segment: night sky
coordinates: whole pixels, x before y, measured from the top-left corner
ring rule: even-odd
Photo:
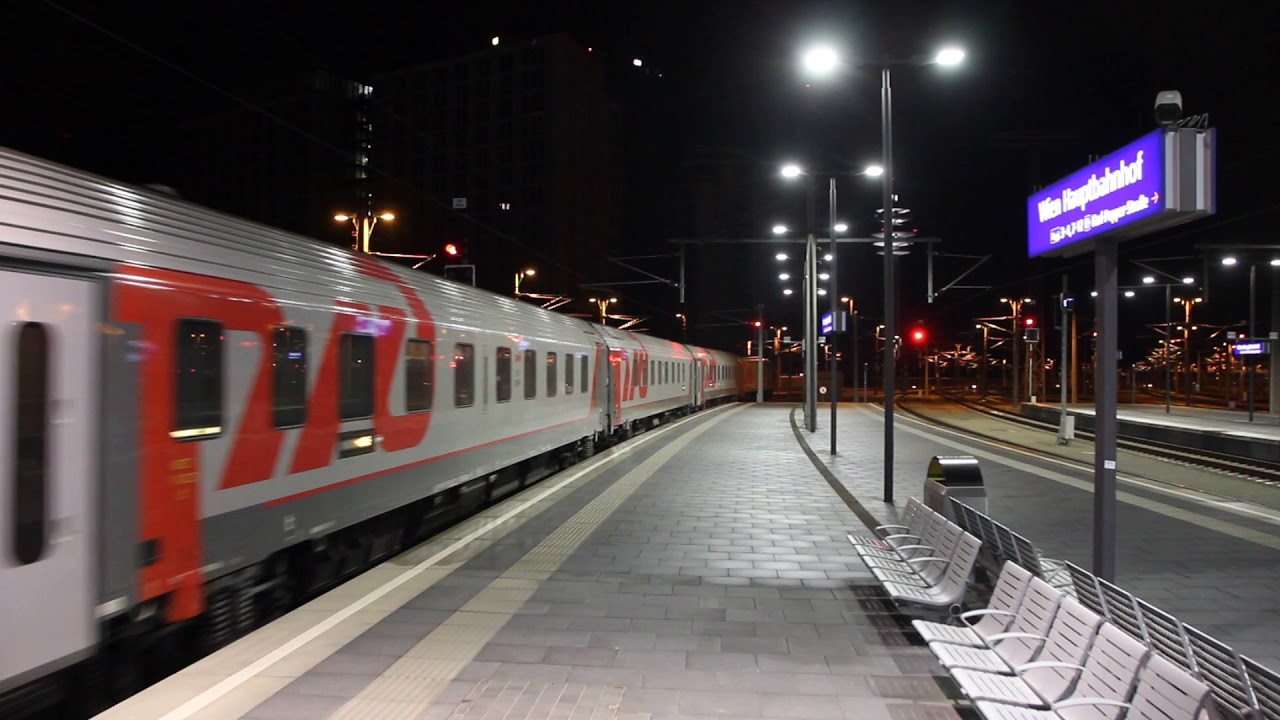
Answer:
[[[710,148],[756,161],[758,184],[771,182],[784,158],[832,170],[855,169],[880,158],[879,72],[873,67],[847,69],[839,79],[807,85],[798,68],[799,51],[813,40],[827,40],[848,56],[871,60],[928,53],[946,41],[965,46],[969,57],[961,68],[909,67],[894,74],[895,185],[923,234],[942,237],[942,253],[994,256],[964,283],[991,286],[987,291],[953,290],[931,306],[924,304],[924,268],[917,253],[903,263],[902,321],[927,321],[940,341],[971,342],[972,317],[1004,314],[996,297],[1027,294],[1048,303],[1066,270],[1077,290],[1092,286],[1092,256],[1067,261],[1026,259],[1024,200],[1030,191],[1151,130],[1153,99],[1160,90],[1181,90],[1188,113],[1208,113],[1219,134],[1219,215],[1122,246],[1121,285],[1137,284],[1143,272],[1126,260],[1186,256],[1205,243],[1280,243],[1275,228],[1280,211],[1280,3],[1264,0],[1217,2],[1043,2],[1035,0],[840,2],[745,0],[506,2],[375,1],[170,3],[33,1],[6,6],[0,144],[130,182],[166,182],[164,129],[189,116],[230,108],[262,97],[264,75],[324,68],[352,78],[484,48],[492,35],[518,38],[565,31],[603,52],[613,67],[609,91],[647,164],[631,176],[628,193],[659,199],[687,188],[688,160]],[[782,299],[766,255],[747,253],[746,279],[725,305],[737,309],[765,303],[772,323],[796,322],[799,312]],[[665,252],[668,238],[692,235],[679,213],[650,216],[632,210],[623,243],[629,251]],[[869,316],[880,314],[880,259],[863,248],[848,252],[843,277]],[[1198,320],[1222,323],[1244,319],[1240,274],[1214,268],[1211,300]],[[839,214],[863,234],[869,232],[880,186],[842,179]],[[1150,292],[1121,308],[1132,352],[1145,353],[1142,324],[1161,320],[1162,297]],[[800,221],[800,195],[778,182],[778,198],[766,209],[780,220]],[[673,292],[635,290],[635,301],[655,314],[675,312]],[[940,285],[951,281],[970,261],[941,257],[936,271]],[[642,83],[625,80],[629,58],[643,57],[648,73]],[[1198,261],[1163,262],[1172,274],[1202,274]]]

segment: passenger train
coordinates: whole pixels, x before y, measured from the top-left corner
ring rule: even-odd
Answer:
[[[195,628],[213,646],[473,509],[665,419],[737,397],[740,365],[734,355],[602,326],[219,213],[163,195],[0,149],[0,308],[8,317],[0,332],[0,598],[0,692],[12,703],[108,652],[141,647],[177,627]]]

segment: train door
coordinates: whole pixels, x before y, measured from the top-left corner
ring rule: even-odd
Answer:
[[[0,595],[6,605],[0,619],[4,650],[0,652],[0,691],[23,682],[25,674],[48,671],[72,662],[95,643],[93,572],[97,462],[95,426],[98,409],[97,354],[98,287],[92,282],[60,276],[0,269],[0,462]]]
[[[699,407],[703,404],[704,391],[702,381],[702,363],[695,359],[691,364],[691,370],[692,378],[691,382],[694,393],[694,406]]]

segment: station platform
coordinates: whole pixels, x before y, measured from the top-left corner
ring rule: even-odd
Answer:
[[[836,454],[829,453],[829,415],[824,408],[814,434],[797,428],[800,412],[789,404],[737,405],[704,412],[636,438],[520,493],[168,678],[99,716],[107,720],[249,720],[553,718],[770,718],[947,719],[974,716],[925,647],[916,645],[905,619],[889,605],[846,541],[845,531],[895,519],[908,498],[919,495],[932,456],[970,454],[981,461],[991,516],[1030,538],[1048,556],[1091,567],[1091,443],[1056,446],[1052,433],[1006,422],[949,403],[926,409],[947,422],[942,428],[899,413],[895,427],[894,503],[884,503],[882,412],[871,405],[840,405]],[[1270,667],[1280,667],[1280,502],[1243,496],[1235,479],[1122,452],[1119,481],[1117,584]],[[1011,448],[1000,439],[1058,453],[1047,457]],[[1280,488],[1252,487],[1275,500]],[[959,432],[968,423],[985,438]]]
[[[1247,411],[1180,406],[1173,405],[1167,414],[1162,404],[1125,404],[1118,407],[1117,416],[1121,421],[1262,440],[1280,442],[1280,417],[1264,413],[1255,413],[1254,420],[1250,422]],[[1067,409],[1070,414],[1093,417],[1095,410],[1093,405],[1069,404]],[[1034,407],[1047,409],[1056,413],[1060,406],[1052,403],[1038,403]]]
[[[707,411],[638,437],[534,486],[228,646],[98,716],[106,720],[264,720],[504,718],[856,718],[860,720],[958,717],[927,647],[914,646],[844,537],[864,524],[813,464],[792,428],[790,406],[743,404]],[[880,437],[874,419],[859,412],[860,432]]]

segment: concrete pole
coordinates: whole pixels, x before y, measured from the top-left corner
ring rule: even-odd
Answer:
[[[893,176],[892,153],[892,105],[890,69],[886,64],[882,69],[882,136],[884,259],[884,314],[886,344],[884,355],[884,396],[883,501],[892,504],[894,497],[894,395],[895,369],[894,340],[896,331],[895,314],[895,284],[892,180]]]
[[[1070,317],[1071,329],[1070,345],[1071,383],[1071,404],[1078,404],[1079,398],[1080,377],[1079,372],[1078,333],[1077,317],[1073,312]]]
[[[1094,470],[1093,561],[1094,575],[1111,582],[1115,582],[1116,542],[1117,413],[1118,283],[1117,279],[1118,241],[1110,238],[1098,242],[1095,252],[1095,284],[1098,294],[1096,315],[1097,341],[1095,368],[1095,447]]]
[[[836,222],[836,180],[832,176],[829,180],[829,224],[831,261],[829,270],[830,280],[829,295],[833,329],[831,335],[827,340],[829,354],[830,390],[831,394],[830,407],[830,455],[837,455],[837,410],[841,384],[838,372],[837,356],[838,345],[836,341],[840,328],[839,318],[840,306],[837,277],[837,242],[835,226]]]

